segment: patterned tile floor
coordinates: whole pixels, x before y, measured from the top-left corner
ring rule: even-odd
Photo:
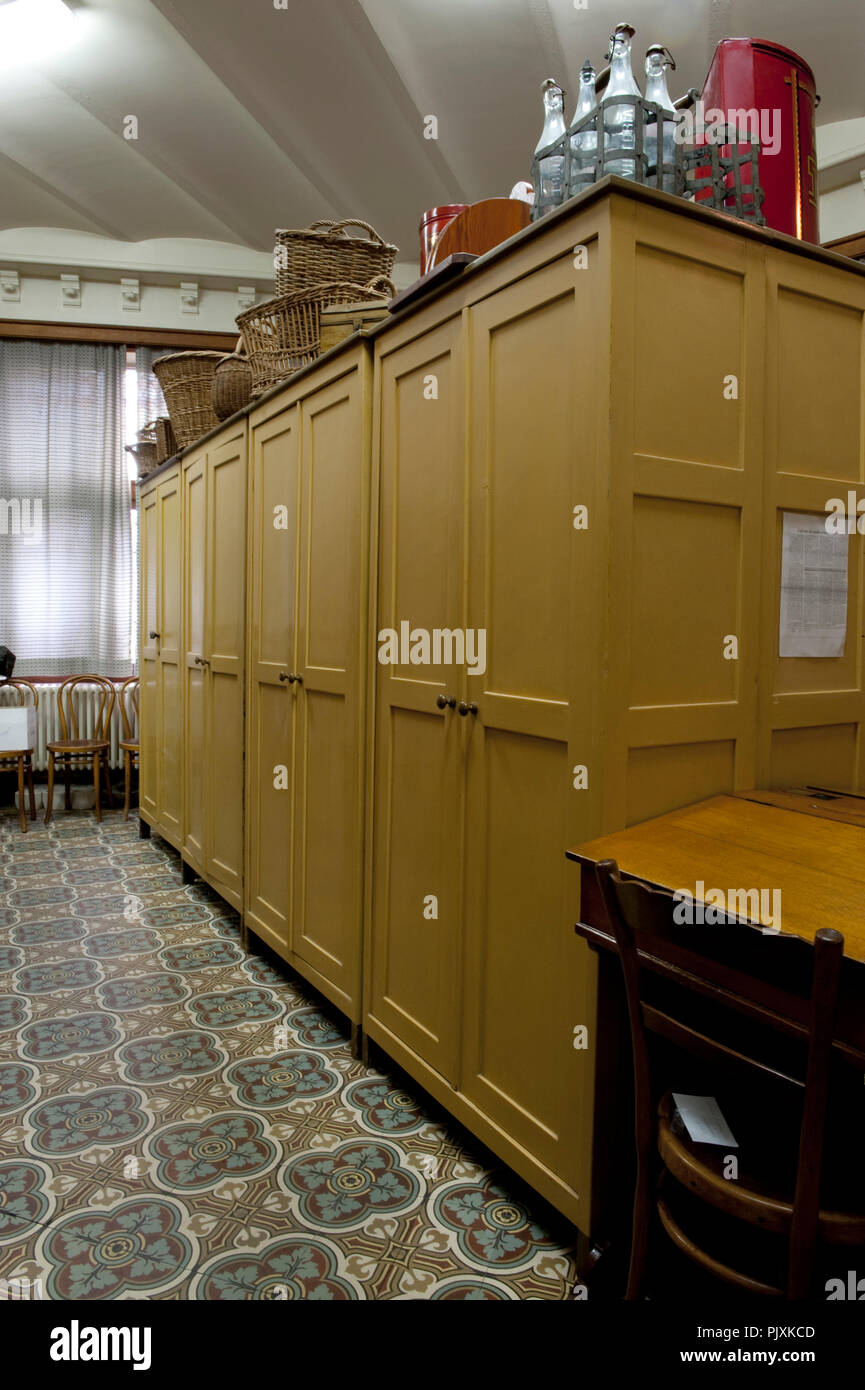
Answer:
[[[576,1280],[569,1230],[536,1220],[513,1177],[483,1166],[461,1131],[427,1112],[419,1098],[391,1077],[352,1058],[342,1021],[272,958],[241,951],[238,918],[203,882],[182,886],[179,856],[159,839],[139,841],[136,819],[60,813],[50,828],[39,823],[24,836],[10,817],[0,818],[0,1280],[40,1279],[45,1299],[386,1299],[563,1300]]]

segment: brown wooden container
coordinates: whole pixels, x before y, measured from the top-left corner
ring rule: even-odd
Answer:
[[[323,309],[321,313],[321,335],[320,352],[324,353],[362,328],[371,327],[388,317],[387,305],[379,301],[364,301]]]

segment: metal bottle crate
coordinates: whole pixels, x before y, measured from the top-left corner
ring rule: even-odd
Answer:
[[[670,116],[659,105],[636,96],[620,95],[571,125],[564,135],[540,151],[533,159],[531,179],[536,195],[531,217],[534,222],[560,204],[541,194],[540,162],[550,157],[564,157],[564,202],[582,192],[610,172],[609,165],[626,159],[634,164],[634,181],[647,186],[663,188],[665,177],[673,177],[675,195],[733,214],[758,225],[766,225],[761,211],[764,195],[758,181],[759,140],[744,139],[726,128],[723,140],[705,144],[674,143],[674,164],[663,163],[664,118]],[[607,148],[603,115],[606,104],[635,106],[635,144],[633,149]],[[572,151],[571,138],[587,129],[596,134],[597,148],[591,155]],[[657,130],[657,148],[651,151],[645,139],[647,123],[655,121]],[[650,153],[657,167],[649,173]]]

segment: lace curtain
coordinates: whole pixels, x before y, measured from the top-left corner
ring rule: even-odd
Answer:
[[[54,676],[91,672],[113,677],[132,671],[133,595],[130,480],[123,448],[123,392],[126,351],[124,347],[0,340],[0,643],[17,653],[17,674]]]

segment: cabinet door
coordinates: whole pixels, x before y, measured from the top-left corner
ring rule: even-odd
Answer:
[[[292,688],[284,677],[295,670],[295,624],[299,515],[298,410],[294,406],[255,428],[252,439],[250,473],[250,525],[248,563],[250,589],[247,722],[246,803],[246,917],[253,930],[285,957],[290,949],[291,832],[295,702]]]
[[[183,852],[188,861],[201,873],[205,869],[204,789],[205,769],[205,668],[202,664],[205,654],[205,620],[207,481],[206,453],[190,456],[183,469],[184,512],[183,584],[184,679],[183,706],[184,753],[183,764],[184,796],[184,823]]]
[[[157,818],[157,794],[158,780],[157,763],[159,743],[158,635],[158,515],[156,487],[139,496],[139,575],[140,713],[139,717],[140,761],[139,801],[141,811],[152,825]]]
[[[181,608],[181,570],[182,524],[181,493],[179,475],[172,475],[157,486],[159,523],[158,602],[158,684],[159,688],[158,819],[160,830],[175,846],[180,844],[182,829],[182,771]]]
[[[208,451],[208,480],[205,637],[207,667],[204,729],[207,737],[205,791],[205,874],[234,907],[242,908],[243,858],[244,653],[245,617],[246,479],[246,448],[244,431]]]
[[[373,1016],[452,1083],[457,1079],[461,897],[462,776],[459,721],[452,708],[438,709],[437,696],[459,696],[462,673],[453,667],[378,663],[374,803],[371,1008]],[[381,472],[378,628],[399,631],[401,621],[413,628],[454,628],[463,625],[464,510],[465,470],[463,362],[460,319],[453,319],[429,334],[382,357],[377,365]]]
[[[356,1017],[359,1000],[360,954],[362,911],[362,817],[360,736],[361,616],[366,591],[361,576],[361,515],[366,513],[369,458],[368,433],[364,416],[368,403],[365,362],[302,402],[302,493],[298,647],[298,671],[303,681],[293,685],[297,724],[293,813],[294,827],[293,951],[325,979],[342,1008]]]
[[[600,779],[591,754],[588,680],[580,680],[577,653],[591,670],[600,667],[589,614],[578,627],[577,595],[590,591],[583,536],[573,526],[574,503],[592,504],[593,469],[590,307],[575,309],[573,270],[557,265],[486,300],[472,312],[469,625],[486,633],[486,669],[465,682],[478,713],[460,721],[466,747],[466,963],[461,1090],[511,1138],[574,1189],[587,1154],[584,1140],[590,1082],[574,1041],[574,1026],[594,1021],[594,967],[576,936],[577,880],[565,858],[566,847],[578,842],[590,792],[575,789],[572,763],[588,764],[589,778]],[[584,361],[575,349],[583,328],[587,348]],[[574,324],[577,311],[589,321]]]

